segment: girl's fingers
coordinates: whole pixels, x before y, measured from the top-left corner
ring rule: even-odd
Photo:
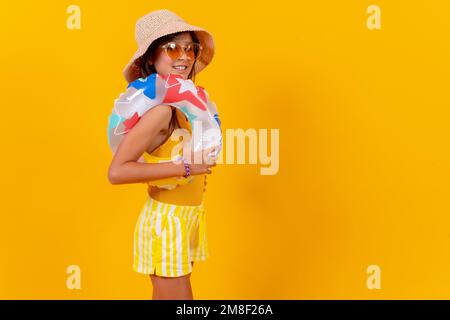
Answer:
[[[206,163],[207,168],[208,167],[211,167],[216,166],[216,162],[215,161],[213,162]]]
[[[218,146],[214,146],[210,147],[204,150],[206,154],[209,154],[216,151],[218,148]]]
[[[211,156],[206,156],[205,161],[207,164],[211,164],[215,163],[216,159],[217,158],[213,155]]]
[[[210,151],[209,152],[216,149],[217,147],[218,146],[213,146],[206,149],[206,150]]]

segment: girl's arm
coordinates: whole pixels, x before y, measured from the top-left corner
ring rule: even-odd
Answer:
[[[166,162],[162,163],[141,163],[137,161],[145,151],[150,146],[151,142],[170,120],[172,113],[171,105],[159,105],[146,112],[131,130],[127,132],[121,141],[114,155],[108,171],[108,178],[111,184],[117,184],[142,183],[149,181],[185,175],[185,171],[183,163]]]

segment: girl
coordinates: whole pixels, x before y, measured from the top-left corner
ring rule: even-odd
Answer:
[[[207,174],[211,174],[211,167],[216,165],[214,157],[205,160],[203,155],[200,162],[191,160],[188,165],[174,162],[154,163],[141,163],[137,160],[145,153],[161,156],[169,156],[175,143],[171,138],[175,128],[190,128],[187,117],[178,109],[169,105],[161,104],[147,111],[123,138],[109,167],[108,176],[112,184],[147,182],[165,178],[190,175],[195,177],[191,182],[168,190],[149,185],[148,190],[149,197],[144,206],[137,221],[134,233],[134,253],[133,270],[139,273],[149,275],[153,285],[153,299],[193,299],[190,277],[194,261],[205,261],[209,256],[206,235],[203,201]],[[124,76],[129,83],[139,78],[147,78],[151,73],[180,75],[185,79],[192,79],[211,62],[214,52],[214,43],[211,34],[201,28],[189,24],[169,10],[157,10],[144,16],[137,21],[135,38],[138,44],[138,49],[124,70]],[[214,148],[202,151],[202,155],[210,153]],[[192,152],[189,159],[199,159]]]

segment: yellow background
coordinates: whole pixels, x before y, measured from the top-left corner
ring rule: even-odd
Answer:
[[[2,124],[0,258],[0,299],[148,299],[152,296],[150,279],[131,270],[134,225],[147,196],[144,184],[111,185],[106,178],[111,155],[106,136],[107,120],[115,98],[127,87],[121,71],[135,50],[134,23],[142,14],[166,7],[193,24],[204,27],[214,35],[217,51],[213,61],[197,78],[197,84],[205,87],[218,107],[223,129],[276,128],[280,130],[280,167],[277,176],[260,176],[261,165],[218,165],[210,176],[205,197],[211,259],[195,264],[192,279],[195,299],[367,299],[450,298],[450,261],[449,148],[450,4],[445,0],[421,3],[405,1],[277,1],[273,3],[250,1],[144,1],[13,1],[0,14],[1,52]],[[81,290],[66,289],[66,267],[73,264],[81,267]],[[71,3],[81,6],[81,30],[68,30],[66,9]],[[371,4],[380,5],[382,30],[368,30],[366,8]],[[368,290],[366,268],[372,264],[381,267],[381,290]]]

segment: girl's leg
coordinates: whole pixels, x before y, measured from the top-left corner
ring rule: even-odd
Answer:
[[[165,277],[159,276],[152,274],[150,276],[152,282],[153,288],[153,293],[152,300],[193,300],[193,295],[190,280],[191,273],[187,274],[187,275],[179,277]]]

